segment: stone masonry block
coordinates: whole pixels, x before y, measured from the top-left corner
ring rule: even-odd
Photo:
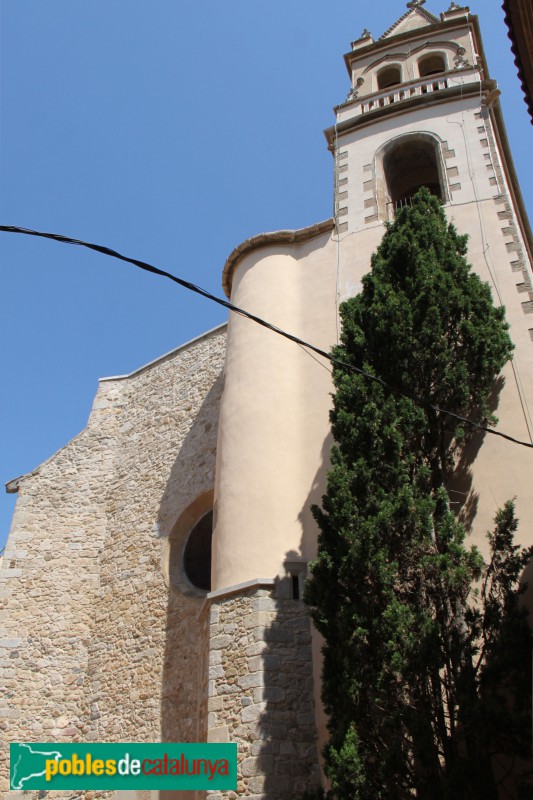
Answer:
[[[255,628],[259,626],[265,626],[269,625],[272,621],[273,617],[273,612],[267,611],[259,611],[250,614],[244,619],[243,624],[244,628],[249,629]]]
[[[270,754],[274,755],[281,752],[281,746],[278,742],[267,739],[261,739],[253,742],[250,752],[254,756],[262,754]]]
[[[0,719],[20,719],[22,715],[20,710],[13,708],[6,707],[8,708],[0,708]]]
[[[277,609],[277,604],[275,599],[270,596],[261,596],[256,599],[255,603],[255,607],[257,611],[268,611],[276,613]]]
[[[211,639],[210,646],[212,650],[218,650],[227,649],[231,647],[233,643],[233,638],[229,635],[222,635]]]
[[[249,657],[262,654],[268,647],[267,643],[262,640],[254,643],[245,648],[245,654]]]
[[[224,706],[224,702],[223,697],[219,696],[215,696],[217,697],[212,697],[208,698],[208,711],[211,712],[219,711],[223,710]]]
[[[242,723],[252,722],[256,722],[266,710],[266,703],[263,702],[258,704],[246,707],[243,709],[241,717]]]
[[[20,577],[22,574],[22,568],[6,568],[4,569],[0,569],[0,578],[11,579]]]
[[[237,682],[242,689],[244,690],[264,685],[264,676],[262,672],[258,673],[260,672],[249,675],[247,675],[237,678]]]
[[[272,643],[275,642],[292,642],[294,639],[294,635],[293,631],[282,625],[277,626],[272,626],[268,631],[266,637],[267,641]]]
[[[7,648],[16,648],[20,647],[21,643],[21,638],[4,638],[0,640],[0,647]]]
[[[266,655],[253,657],[249,660],[248,667],[250,673],[266,670],[279,670],[282,666],[281,660],[279,656],[268,654],[264,654]]]
[[[286,700],[286,693],[282,688],[275,686],[271,687],[258,687],[253,690],[253,698],[255,703],[267,702],[268,703],[280,703]]]
[[[255,642],[261,642],[265,640],[265,631],[266,631],[265,627],[261,626],[253,629],[252,634],[253,632],[253,637]]]
[[[266,780],[265,776],[256,776],[250,778],[248,782],[248,787],[250,791],[257,793],[263,792],[265,785]],[[263,795],[260,794],[261,800],[263,800]]]
[[[271,772],[274,766],[274,761],[272,756],[263,756],[259,757],[253,757],[244,759],[239,766],[240,767],[240,771],[243,777],[250,777],[262,774],[266,772]]]

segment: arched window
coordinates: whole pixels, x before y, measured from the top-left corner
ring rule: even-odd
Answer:
[[[213,490],[200,495],[183,511],[174,526],[164,548],[163,571],[168,587],[183,594],[191,596],[202,596],[211,590],[211,574],[213,519]]]
[[[421,78],[440,73],[446,70],[446,64],[444,56],[440,54],[433,54],[422,57],[418,62],[418,67],[419,75]]]
[[[210,591],[211,587],[211,551],[213,520],[213,511],[211,510],[200,519],[192,529],[186,543],[183,558],[183,565],[186,576],[195,587],[201,590]]]
[[[383,158],[383,169],[389,203],[393,211],[408,203],[417,190],[424,186],[444,203],[445,193],[442,183],[439,165],[439,155],[437,141],[427,134],[415,134],[410,136],[403,137],[387,149]]]
[[[392,65],[384,68],[377,73],[377,83],[379,91],[401,83],[402,78],[401,73],[401,69],[399,65]]]

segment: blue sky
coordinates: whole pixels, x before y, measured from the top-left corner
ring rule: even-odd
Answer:
[[[1,0],[1,103],[0,222],[56,232],[104,244],[137,258],[147,260],[221,295],[220,274],[228,253],[244,239],[261,231],[302,227],[332,216],[332,161],[322,131],[333,122],[332,107],[346,98],[349,83],[342,56],[366,26],[377,39],[405,10],[405,1],[385,0],[373,4],[344,0],[328,5],[318,0],[239,0],[188,2],[181,0]],[[32,470],[85,427],[99,377],[129,372],[226,319],[224,310],[169,283],[97,254],[41,240],[0,233],[0,340],[2,344],[2,391],[0,395],[0,483]],[[499,0],[476,1],[469,8],[479,14],[491,73],[498,81],[511,145],[529,213],[533,208],[533,190],[525,182],[531,175],[532,129],[517,79]],[[7,536],[15,497],[0,492],[0,544]],[[429,0],[425,7],[436,15],[450,4]]]

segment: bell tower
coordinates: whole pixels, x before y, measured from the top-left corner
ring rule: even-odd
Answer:
[[[492,80],[485,58],[478,18],[454,2],[438,18],[424,8],[425,0],[410,0],[405,13],[376,40],[366,28],[343,57],[352,83],[346,100],[335,108],[336,123],[325,132],[335,162],[335,219],[338,256],[338,300],[346,299],[357,291],[360,273],[368,271],[370,256],[383,236],[384,224],[393,220],[397,209],[408,203],[422,185],[441,200],[448,218],[461,233],[469,234],[468,257],[475,271],[490,285],[495,303],[504,305],[516,350],[496,411],[502,428],[527,441],[533,441],[533,332],[532,237],[507,142],[496,80]],[[486,440],[473,466],[471,495],[476,497],[476,512],[473,522],[474,538],[483,550],[485,530],[490,529],[495,501],[484,503],[489,485],[498,499],[518,495],[531,502],[532,490],[521,483],[512,452]],[[496,457],[501,467],[509,458],[509,467],[495,482],[492,461]]]
[[[335,110],[335,124],[324,132],[334,159],[334,218],[299,230],[259,234],[236,247],[224,267],[223,286],[234,304],[327,351],[339,340],[339,303],[358,293],[388,223],[423,185],[440,200],[451,223],[469,238],[468,258],[475,271],[491,286],[494,302],[505,306],[516,353],[505,371],[505,384],[493,402],[501,430],[520,440],[533,442],[533,293],[531,275],[532,239],[510,155],[499,103],[499,91],[487,68],[477,17],[453,2],[438,18],[425,9],[425,0],[410,0],[405,13],[376,40],[366,28],[344,57],[350,80],[348,96]],[[213,540],[212,587],[204,607],[207,735],[210,741],[238,741],[243,794],[284,800],[316,781],[319,753],[326,737],[320,701],[321,645],[309,628],[306,608],[300,598],[307,562],[316,556],[317,528],[309,507],[322,501],[329,464],[331,387],[329,364],[238,315],[230,315],[218,438]],[[483,549],[497,507],[516,496],[522,543],[533,543],[533,488],[530,451],[489,435],[475,443],[460,480],[453,488],[452,507],[469,528],[471,542]]]
[[[477,16],[453,2],[438,18],[424,9],[425,0],[410,0],[406,12],[376,41],[365,28],[344,58],[352,84],[346,100],[335,108],[336,124],[325,132],[335,159],[335,215],[337,234],[355,234],[359,239],[374,239],[373,230],[382,235],[383,223],[392,220],[398,207],[408,203],[418,188],[425,186],[441,200],[459,230],[469,234],[473,265],[493,287],[493,294],[500,295],[497,273],[505,260],[508,268],[500,280],[510,285],[511,300],[501,298],[512,318],[516,312],[517,336],[524,341],[533,337],[531,282],[531,234],[514,172],[498,99],[499,91],[487,68]]]

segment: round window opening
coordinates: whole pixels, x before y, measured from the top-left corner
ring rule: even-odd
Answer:
[[[191,530],[185,547],[183,560],[185,573],[189,581],[197,588],[206,591],[211,591],[211,552],[213,517],[212,509],[200,519]]]

